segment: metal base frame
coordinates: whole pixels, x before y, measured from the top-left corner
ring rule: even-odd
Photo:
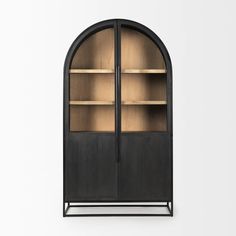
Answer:
[[[117,217],[122,216],[122,217],[126,216],[133,217],[139,216],[143,217],[150,216],[173,216],[173,204],[172,200],[167,202],[153,202],[150,204],[146,202],[136,202],[135,204],[131,204],[126,202],[89,202],[91,203],[85,202],[68,202],[64,203],[63,216],[64,217]],[[81,208],[85,208],[87,207],[94,208],[103,207],[107,207],[114,208],[118,207],[122,208],[131,207],[147,208],[149,207],[166,208],[168,213],[166,214],[145,213],[117,213],[113,214],[107,213],[84,214],[83,213],[79,214],[70,214],[69,212],[71,208],[77,208],[77,209]]]

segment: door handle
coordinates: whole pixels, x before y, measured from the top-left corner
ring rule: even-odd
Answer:
[[[120,162],[120,141],[121,123],[121,118],[120,120],[121,112],[121,89],[120,72],[120,67],[121,66],[117,65],[116,70],[116,81],[115,98],[115,104],[116,122],[115,128],[116,138],[116,158],[117,162]]]

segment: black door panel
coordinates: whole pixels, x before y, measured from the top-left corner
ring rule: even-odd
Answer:
[[[117,170],[115,158],[115,138],[113,134],[85,133],[76,133],[74,134],[70,134],[67,150],[66,169],[66,201],[79,201],[86,200],[84,201],[115,200],[117,195]]]
[[[159,201],[166,201],[171,199],[171,169],[170,140],[168,134],[154,134],[156,133],[136,134],[123,134],[121,140],[121,149],[120,172],[119,198],[122,200]]]

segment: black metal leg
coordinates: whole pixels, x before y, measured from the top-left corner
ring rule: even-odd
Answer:
[[[70,203],[68,201],[67,206],[65,210],[65,215],[67,215],[67,213],[70,207]]]

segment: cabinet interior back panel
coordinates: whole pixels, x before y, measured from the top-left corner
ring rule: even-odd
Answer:
[[[147,106],[145,105],[135,106],[130,105],[132,106],[122,106],[121,119],[121,128],[122,132],[143,131],[166,131],[167,129],[167,124],[166,115],[167,111],[166,106]]]
[[[86,100],[91,101],[89,100],[108,101],[114,101],[114,75],[112,74],[71,74],[70,77],[70,100],[82,100],[80,101]]]
[[[155,43],[148,38],[148,37],[141,33],[135,30],[123,27],[121,33],[121,65],[123,69],[135,68],[136,69],[165,69],[165,65],[163,57],[159,49],[155,44]]]
[[[86,106],[70,106],[70,131],[114,131],[114,106],[112,105],[88,105],[90,106],[84,105]]]
[[[142,100],[140,101],[157,100],[161,100],[166,101],[166,79],[165,75],[161,74],[122,74],[121,93],[121,97],[122,101],[135,101]]]
[[[98,32],[92,35],[82,43],[82,44],[76,52],[73,58],[71,66],[71,69],[79,69],[77,68],[84,69],[94,68],[103,69],[113,69],[114,67],[114,29],[110,28]]]

